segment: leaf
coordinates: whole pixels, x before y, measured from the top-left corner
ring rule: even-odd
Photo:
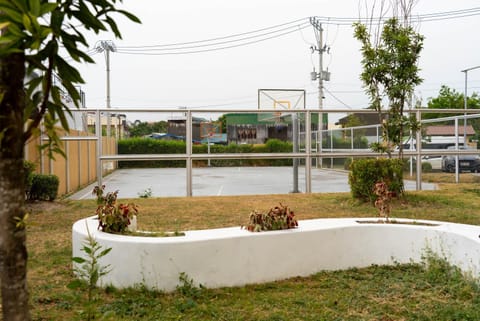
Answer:
[[[73,290],[83,287],[84,283],[84,282],[78,279],[76,279],[67,284],[67,288]]]
[[[24,14],[22,17],[22,21],[25,28],[27,30],[31,33],[33,33],[34,32],[30,18],[27,14]]]
[[[106,249],[99,254],[98,257],[102,257],[108,254],[112,249],[113,248],[108,248]]]
[[[73,262],[81,264],[86,262],[86,260],[84,258],[80,257],[73,257],[72,260]]]
[[[10,8],[5,6],[0,6],[0,11],[8,17],[11,22],[20,23],[20,24],[23,23],[23,13],[19,11],[14,8]]]
[[[118,10],[117,12],[122,14],[132,21],[137,23],[141,23],[141,20],[139,18],[132,14],[126,11],[122,10]]]
[[[82,249],[85,253],[90,254],[92,253],[92,249],[89,247],[88,246],[84,246]]]
[[[53,2],[42,3],[38,16],[42,16],[55,10],[57,7],[58,6],[57,3]]]
[[[31,13],[36,17],[38,17],[40,14],[40,9],[41,5],[40,4],[40,0],[29,0],[30,13]]]
[[[8,27],[11,23],[7,21],[8,22],[4,22],[0,23],[0,29],[4,29]]]

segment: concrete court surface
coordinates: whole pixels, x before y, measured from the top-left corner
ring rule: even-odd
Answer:
[[[293,167],[211,167],[209,168],[194,168],[192,182],[193,187],[192,196],[248,195],[267,194],[286,194],[293,191]],[[143,168],[141,169],[120,169],[103,178],[102,182],[106,187],[106,192],[119,190],[118,198],[135,198],[144,193],[147,189],[151,189],[152,197],[186,196],[186,168]],[[348,173],[344,171],[312,168],[312,182],[311,189],[313,193],[349,192],[350,188],[348,184]],[[96,183],[95,183],[68,197],[73,200],[90,199],[94,198],[92,191]],[[305,192],[305,171],[303,166],[298,168],[298,192]],[[415,190],[416,186],[415,181],[405,181],[405,190]],[[436,190],[436,184],[422,183],[422,190]]]

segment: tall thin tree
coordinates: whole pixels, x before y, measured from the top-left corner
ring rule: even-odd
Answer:
[[[399,157],[402,157],[402,145],[405,129],[408,128],[414,132],[420,128],[413,113],[408,118],[404,114],[404,109],[416,86],[423,82],[420,77],[418,63],[423,45],[423,36],[416,32],[411,23],[411,13],[415,0],[398,0],[390,2],[390,6],[386,6],[385,1],[380,2],[379,16],[373,18],[375,10],[372,9],[371,18],[365,23],[359,22],[354,24],[355,30],[355,38],[359,40],[362,46],[362,64],[363,70],[360,77],[364,85],[365,90],[370,98],[370,107],[378,112],[383,131],[383,143],[372,144],[373,149],[380,152],[386,152],[390,157],[394,148],[398,146],[400,151]],[[391,18],[385,18],[387,11],[392,13]],[[377,2],[375,1],[371,8],[375,8]],[[387,117],[383,117],[386,113]]]
[[[0,201],[2,205],[0,209],[0,273],[3,319],[11,321],[32,319],[29,310],[29,296],[27,286],[27,258],[24,199],[23,179],[17,179],[23,175],[24,144],[33,135],[37,134],[41,124],[49,138],[50,150],[61,151],[61,143],[55,128],[62,127],[68,131],[67,117],[71,112],[62,100],[62,95],[68,94],[78,107],[80,97],[75,85],[84,83],[80,73],[64,58],[59,54],[61,50],[76,62],[94,63],[83,48],[88,48],[88,43],[83,34],[85,30],[97,33],[104,31],[112,31],[116,37],[122,37],[113,16],[118,14],[138,23],[139,18],[117,7],[123,0],[0,0],[0,28],[2,32],[0,39]],[[60,85],[52,80],[55,74],[60,78]]]

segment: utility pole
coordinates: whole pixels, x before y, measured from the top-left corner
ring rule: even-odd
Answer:
[[[105,52],[106,66],[106,108],[109,109],[111,108],[110,87],[110,52],[115,52],[116,50],[115,43],[114,45],[113,41],[107,40],[109,41],[101,41],[97,44],[96,49],[99,52]],[[106,131],[107,137],[111,137],[111,125],[110,114],[111,113],[107,112],[107,122]]]
[[[314,28],[315,35],[317,40],[317,46],[311,47],[312,53],[316,51],[319,53],[319,72],[317,73],[314,69],[311,73],[311,80],[313,81],[318,80],[318,107],[320,111],[318,115],[318,119],[319,123],[318,128],[318,137],[317,141],[318,151],[321,152],[322,150],[323,135],[322,130],[326,129],[323,123],[323,115],[321,111],[323,108],[324,90],[323,81],[330,81],[330,72],[323,70],[323,53],[329,51],[326,45],[323,44],[323,30],[322,25],[316,17],[310,17],[310,22]],[[319,162],[321,168],[322,164],[322,160],[320,157]]]
[[[480,64],[479,66],[476,66],[464,69],[465,70],[461,70],[465,75],[465,79],[464,98],[464,107],[465,111],[464,116],[464,141],[463,145],[466,146],[467,141],[466,140],[467,135],[466,133],[467,121],[467,117],[466,110],[468,107],[468,103],[467,105],[468,99],[467,93],[468,89],[468,71],[474,70],[480,68]]]

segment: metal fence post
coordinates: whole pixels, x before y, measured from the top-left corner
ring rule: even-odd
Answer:
[[[416,189],[417,191],[422,190],[422,184],[421,180],[422,170],[422,163],[421,159],[422,155],[421,150],[422,146],[421,141],[422,141],[421,130],[417,130],[416,133],[416,152],[417,150],[416,159]],[[421,120],[421,113],[418,109],[416,112],[417,121],[420,122]],[[412,146],[413,145],[413,141],[411,141],[410,145]]]
[[[102,185],[102,175],[103,177],[102,169],[102,162],[101,158],[102,154],[102,132],[101,117],[100,110],[97,109],[96,114],[96,121],[95,128],[97,139],[96,157],[97,179],[97,184],[100,188]]]
[[[455,148],[458,152],[459,148],[458,122],[458,118],[455,118],[454,122],[455,126]],[[459,154],[455,155],[455,182],[458,183],[459,183],[459,168],[460,170],[459,163]],[[465,140],[464,142],[464,147],[465,145]]]
[[[189,110],[186,113],[187,117],[186,118],[186,157],[186,194],[189,198],[193,195],[192,190],[192,112],[193,111]]]
[[[312,160],[311,153],[311,134],[312,136],[311,129],[311,111],[307,110],[305,116],[305,151],[306,155],[305,164],[305,192],[308,194],[312,193],[311,192],[311,164]]]
[[[293,143],[293,152],[298,154],[299,150],[299,132],[298,119],[298,115],[295,111],[292,115],[292,129],[293,133],[292,137]],[[298,169],[299,159],[295,158],[293,160],[292,158],[293,166],[293,186],[292,193],[299,193],[298,184]]]

